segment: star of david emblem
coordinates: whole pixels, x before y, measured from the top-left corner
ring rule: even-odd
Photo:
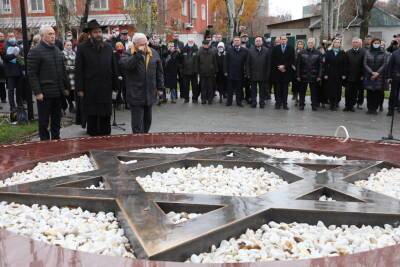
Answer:
[[[207,252],[213,244],[218,245],[222,240],[237,236],[245,232],[248,228],[255,229],[272,220],[278,222],[300,222],[314,224],[321,220],[327,225],[353,224],[357,225],[368,224],[372,225],[397,224],[400,218],[400,209],[399,200],[355,186],[353,182],[367,179],[369,175],[392,166],[380,161],[342,160],[314,160],[280,159],[269,156],[246,147],[230,146],[223,146],[191,153],[177,155],[140,153],[113,151],[90,151],[89,153],[98,168],[94,171],[2,188],[0,192],[0,201],[16,202],[29,205],[36,203],[48,205],[79,207],[95,212],[102,211],[111,211],[115,213],[131,244],[137,258],[155,260],[184,261],[195,253]],[[226,168],[241,167],[263,168],[269,172],[273,172],[289,183],[278,190],[255,197],[239,197],[145,192],[135,178],[149,175],[153,172],[165,172],[169,169],[197,166],[199,163],[204,166],[221,164]],[[168,211],[198,213],[203,215],[179,224],[174,224],[165,216]],[[101,181],[105,184],[105,190],[88,190],[86,187]],[[320,195],[328,195],[337,201],[334,202],[318,202]],[[121,160],[126,161],[137,160],[137,163],[121,164]]]

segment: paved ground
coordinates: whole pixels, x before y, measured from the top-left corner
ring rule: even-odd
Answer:
[[[386,117],[387,108],[377,116],[365,115],[366,109],[362,110],[358,110],[354,113],[349,113],[340,111],[334,112],[327,110],[321,109],[317,112],[312,112],[309,104],[304,112],[300,112],[291,101],[289,102],[290,110],[288,111],[274,109],[274,102],[269,102],[264,110],[251,108],[247,105],[243,108],[235,107],[226,107],[222,104],[217,103],[213,105],[201,105],[185,104],[180,99],[177,104],[168,104],[160,107],[155,106],[153,110],[153,121],[151,132],[259,132],[282,133],[307,134],[333,136],[338,126],[342,125],[348,128],[351,138],[359,138],[373,140],[379,140],[388,134],[391,118]],[[113,129],[112,134],[118,134],[131,133],[130,120],[130,111],[117,111],[117,123],[125,123],[126,132],[117,129]],[[87,136],[85,130],[75,124],[62,129],[61,137],[65,138]],[[400,137],[400,113],[396,113],[395,126],[395,136]],[[71,120],[68,113],[65,125],[69,125]],[[1,112],[6,111],[6,108],[0,111]]]
[[[201,105],[185,104],[181,100],[176,104],[168,104],[161,107],[154,107],[153,112],[153,121],[151,132],[195,132],[202,131],[225,132],[260,132],[283,133],[306,134],[333,136],[338,126],[342,125],[348,128],[351,138],[358,138],[374,140],[380,140],[383,136],[387,136],[390,124],[390,118],[386,117],[386,110],[377,116],[365,115],[366,110],[358,110],[354,113],[349,113],[340,111],[334,112],[322,109],[317,112],[312,112],[310,106],[307,106],[305,111],[301,112],[290,102],[290,111],[274,110],[273,102],[268,104],[265,110],[258,109],[253,109],[248,106],[243,108],[235,107],[226,107],[222,104],[207,105],[203,106]],[[117,122],[126,124],[126,132],[114,128],[112,134],[130,133],[130,111],[117,111]],[[62,130],[62,137],[66,138],[73,137],[86,136],[85,130],[79,126],[73,125]],[[395,133],[400,139],[400,114],[397,112]]]

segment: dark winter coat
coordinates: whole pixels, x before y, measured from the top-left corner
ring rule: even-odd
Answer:
[[[70,89],[70,84],[68,79],[64,61],[64,54],[55,46],[50,46],[43,42],[40,43],[40,44],[30,50],[27,60],[27,68],[30,85],[35,95],[43,94],[45,98],[56,98],[62,96],[65,91]]]
[[[289,45],[286,45],[286,48],[283,54],[282,50],[282,46],[278,45],[273,48],[271,53],[271,81],[274,82],[283,82],[281,81],[289,82],[291,81],[293,74],[293,70],[292,65],[296,64],[295,63],[295,51],[293,47]],[[284,65],[286,70],[285,72],[281,72],[278,68],[279,65]]]
[[[164,74],[161,59],[158,53],[153,49],[149,48],[148,52],[145,56],[143,53],[132,48],[131,53],[123,56],[120,61],[126,78],[126,87],[127,101],[130,105],[141,106],[152,106],[157,100],[157,90],[161,91],[164,87]]]
[[[387,78],[390,79],[397,80],[395,81],[400,81],[400,49],[399,49],[395,51],[390,57],[387,69]]]
[[[19,77],[23,75],[23,67],[17,62],[17,58],[18,57],[13,54],[7,54],[7,49],[12,46],[7,42],[6,45],[4,49],[4,54],[2,58],[4,63],[4,69],[6,77]],[[22,53],[22,49],[16,44],[12,47],[18,47],[20,50],[20,54]]]
[[[183,75],[192,75],[196,74],[197,70],[197,60],[198,52],[198,48],[195,44],[192,48],[186,45],[182,51],[182,69],[181,71]]]
[[[197,69],[198,69],[197,73],[202,77],[213,77],[217,74],[218,70],[218,66],[215,52],[210,48],[208,49],[200,48],[197,59]]]
[[[359,82],[363,76],[364,74],[364,67],[363,65],[365,53],[365,49],[361,48],[357,50],[351,49],[346,52],[346,63],[345,65],[346,69],[345,73],[347,81],[352,82]]]
[[[248,49],[241,47],[238,52],[238,50],[232,47],[227,50],[227,52],[225,64],[225,71],[228,75],[228,79],[233,80],[240,81],[244,79],[245,73],[246,64],[248,55]]]
[[[250,78],[251,81],[260,81],[264,82],[269,80],[270,72],[270,59],[271,61],[270,53],[269,49],[265,47],[261,47],[261,48],[260,52],[256,47],[252,47],[249,51],[248,53],[247,64],[247,74]]]
[[[225,66],[224,66],[226,59],[226,51],[224,51],[224,52],[220,54],[221,53],[217,53],[216,58],[217,58],[218,74],[220,76],[224,76],[224,72]]]
[[[325,57],[324,72],[324,77],[328,76],[326,83],[327,94],[329,98],[337,97],[338,90],[342,90],[343,82],[343,76],[345,76],[345,71],[346,57],[344,51],[340,50],[336,56],[333,50],[326,51]]]
[[[321,54],[318,50],[314,49],[306,49],[299,52],[297,56],[296,70],[297,74],[296,73],[296,78],[300,78],[300,82],[313,83],[317,82],[317,79],[321,79],[322,73]]]
[[[119,91],[118,72],[117,63],[111,45],[104,43],[104,46],[99,50],[96,49],[91,39],[90,40],[78,46],[76,57],[75,78],[75,85],[77,92],[84,92],[83,104],[86,115],[101,116],[106,116],[111,115],[112,99],[112,91]]]
[[[176,51],[172,53],[168,53],[167,57],[165,58],[164,69],[164,75],[165,79],[164,86],[167,88],[173,89],[177,89],[177,84],[178,80],[177,75],[178,77],[178,72],[180,68],[182,62],[181,55],[179,52]]]
[[[364,59],[364,85],[365,89],[374,91],[377,90],[381,90],[385,89],[386,85],[386,69],[389,59],[389,54],[385,51],[380,48],[377,52],[371,49],[366,52]],[[372,72],[376,72],[380,73],[380,74],[377,80],[371,80]]]

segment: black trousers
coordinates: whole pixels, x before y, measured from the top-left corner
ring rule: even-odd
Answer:
[[[194,75],[184,75],[183,77],[183,81],[181,89],[181,95],[185,100],[189,100],[189,98],[190,86],[192,89],[192,98],[193,100],[197,100],[199,96],[198,83],[198,79],[196,74]]]
[[[275,84],[275,96],[276,106],[279,107],[287,107],[288,103],[287,102],[288,94],[288,90],[289,82],[285,81],[280,81],[276,83]]]
[[[91,136],[99,136],[110,135],[111,133],[111,123],[110,125],[111,116],[102,116],[88,115],[87,118],[87,133]]]
[[[363,92],[364,90],[362,81],[359,81],[355,82],[348,82],[346,87],[345,90],[345,104],[346,108],[352,108],[357,104],[361,105],[363,104],[364,94]],[[359,99],[361,93],[362,95],[362,100],[361,104],[360,104]]]
[[[3,101],[5,101],[7,96],[6,91],[6,86],[4,85],[7,85],[3,82],[0,82],[0,97],[1,101],[5,102]]]
[[[150,129],[152,121],[152,106],[148,106],[144,105],[140,106],[134,105],[130,105],[131,115],[131,122],[132,132],[135,133],[148,133]]]
[[[252,101],[251,100],[252,93],[251,90],[251,83],[250,79],[246,78],[245,77],[243,81],[244,91],[244,99],[248,102]]]
[[[50,140],[60,139],[61,118],[62,98],[60,97],[58,98],[44,98],[43,101],[37,101],[38,115],[39,136],[41,141]],[[50,124],[50,134],[48,130],[49,122]]]
[[[22,106],[23,100],[23,91],[22,93],[23,87],[23,77],[21,76],[19,77],[11,77],[7,78],[8,97],[11,110],[15,110],[16,107],[15,100],[18,106]]]
[[[367,90],[367,107],[369,111],[377,111],[378,108],[380,104],[380,98],[382,94],[383,90],[377,90],[373,91],[371,90]]]
[[[357,94],[357,105],[358,105],[362,106],[364,103],[365,94],[365,90],[364,87],[363,82],[361,82],[361,86],[358,91]]]
[[[400,102],[400,80],[393,80],[392,84],[391,85],[391,89],[389,101],[389,110],[392,111],[397,107],[398,109]]]
[[[221,75],[221,73],[217,75],[216,80],[216,86],[218,93],[219,91],[220,97],[226,97],[226,87],[227,85],[226,78],[223,73]]]
[[[305,107],[305,101],[306,93],[309,85],[311,92],[311,97],[312,107],[318,107],[319,103],[318,95],[318,91],[319,87],[317,82],[313,82],[309,83],[305,82],[300,82],[298,89],[299,97],[299,106],[301,107]]]
[[[213,100],[215,92],[215,81],[214,77],[206,77],[202,76],[201,79],[201,96],[202,102],[207,102],[208,100],[209,104]]]
[[[251,102],[252,106],[256,106],[257,104],[257,93],[259,90],[259,102],[260,106],[265,106],[266,95],[267,93],[266,82],[260,81],[254,81],[252,82],[251,83]]]
[[[243,81],[239,80],[229,80],[227,96],[227,104],[232,104],[233,100],[233,94],[235,93],[236,96],[236,100],[237,104],[241,104],[243,99],[243,85],[242,87]]]

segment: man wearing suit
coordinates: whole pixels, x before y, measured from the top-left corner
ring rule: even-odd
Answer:
[[[275,86],[275,101],[276,99],[275,109],[281,109],[283,106],[283,109],[288,110],[287,97],[288,99],[288,89],[289,83],[292,77],[292,67],[295,61],[295,53],[294,48],[287,44],[288,39],[285,35],[280,38],[281,43],[273,48],[271,56],[271,75],[272,81]]]

